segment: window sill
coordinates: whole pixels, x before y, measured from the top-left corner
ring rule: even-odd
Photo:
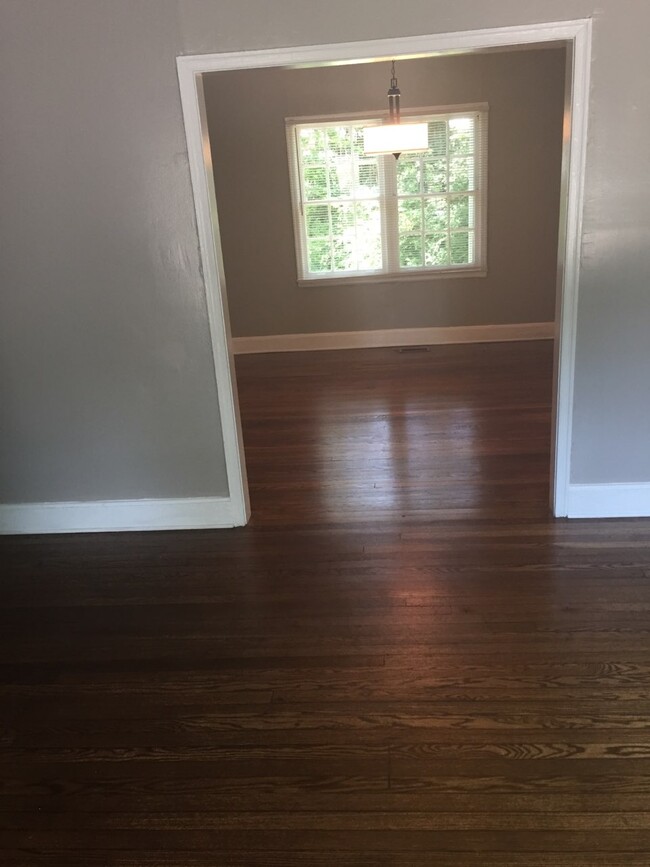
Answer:
[[[348,285],[361,284],[417,282],[456,278],[487,277],[487,270],[484,266],[467,268],[436,270],[421,272],[390,274],[383,273],[354,276],[311,278],[299,279],[296,284],[300,287],[322,287],[330,285]]]

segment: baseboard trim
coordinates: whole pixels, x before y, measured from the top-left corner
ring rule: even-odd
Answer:
[[[625,483],[614,483],[610,484],[570,484],[568,491],[568,518],[607,518],[646,517],[650,516],[650,483],[629,484]]]
[[[235,354],[253,354],[260,353],[410,346],[552,339],[555,333],[555,324],[551,322],[443,327],[430,327],[365,331],[330,332],[239,337],[233,338],[233,350]]]
[[[104,532],[220,528],[239,526],[245,523],[228,497],[202,497],[198,498],[160,499],[6,504],[0,505],[0,535],[25,534]]]

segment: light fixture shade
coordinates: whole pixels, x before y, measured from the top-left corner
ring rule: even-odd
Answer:
[[[388,154],[411,152],[422,152],[428,150],[428,123],[391,123],[382,125],[366,127],[363,131],[364,135],[364,153],[369,155]]]

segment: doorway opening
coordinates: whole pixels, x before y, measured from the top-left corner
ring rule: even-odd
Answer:
[[[396,58],[402,65],[464,52],[471,58],[524,48],[538,50],[543,47],[566,55],[566,75],[563,82],[562,129],[559,180],[559,225],[555,300],[552,445],[550,490],[553,514],[565,515],[569,468],[578,263],[586,123],[590,37],[590,22],[581,21],[455,34],[243,53],[178,58],[179,72],[207,293],[234,524],[245,524],[249,516],[248,493],[234,371],[233,345],[225,289],[224,266],[210,147],[210,121],[206,102],[211,83],[205,76],[242,69],[249,76],[286,74],[297,70],[303,77],[325,67],[338,76],[350,65],[373,78],[376,89],[375,105],[381,101],[384,80],[376,65]],[[401,332],[412,332],[405,342],[420,343],[418,329],[409,324]],[[411,255],[418,243],[424,245],[428,240],[422,229],[422,241],[411,243]],[[347,328],[347,339],[358,340],[358,332]],[[336,341],[336,329],[321,329]],[[294,339],[299,341],[306,336],[294,328]],[[249,238],[253,255],[256,251],[256,238]],[[216,120],[228,124],[227,111]],[[265,208],[264,197],[259,197],[258,208]],[[373,329],[375,335],[391,329]],[[340,336],[338,346],[349,345]],[[532,322],[537,328],[547,323]]]

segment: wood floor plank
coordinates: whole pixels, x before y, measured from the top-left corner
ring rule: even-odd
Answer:
[[[152,812],[148,811],[130,812],[40,813],[36,815],[25,812],[0,813],[0,829],[6,831],[52,830],[63,831],[118,831],[133,830],[156,831],[181,831],[232,830],[253,832],[282,828],[288,831],[398,831],[554,831],[650,831],[650,815],[647,811],[635,812],[507,812],[493,811],[489,812],[405,811],[393,809],[389,811],[375,810],[359,810],[333,811],[317,810],[215,812]]]
[[[458,853],[449,855],[436,849],[426,852],[395,850],[384,852],[366,852],[341,850],[303,851],[292,848],[282,851],[265,851],[246,849],[236,852],[219,853],[219,867],[288,867],[330,867],[333,863],[346,867],[431,867],[432,862],[438,867],[502,867],[647,867],[647,854],[627,851],[618,853],[600,851],[561,853],[557,852],[491,853],[462,853],[460,861]],[[110,854],[110,867],[215,867],[215,849],[183,851],[139,850],[113,850]],[[7,867],[107,867],[107,850],[87,849],[82,851],[13,849],[5,851]]]
[[[412,355],[387,349],[238,357],[237,372],[253,512],[249,526],[232,530],[24,537],[0,540],[0,861],[12,867],[486,867],[648,867],[650,851],[650,520],[624,519],[604,522],[552,520],[548,513],[552,346],[543,342],[434,347]]]
[[[403,851],[449,854],[456,853],[460,859],[466,853],[506,852],[516,847],[521,852],[582,853],[593,847],[593,834],[588,831],[480,831],[414,830],[402,831],[378,830],[364,831],[347,829],[330,831],[310,828],[305,831],[298,829],[274,830],[256,829],[253,843],[250,830],[201,830],[185,831],[123,829],[118,833],[94,829],[90,831],[60,830],[50,831],[32,830],[29,834],[30,844],[37,849],[59,848],[67,852],[97,847],[106,852],[109,859],[111,851],[120,849],[146,850],[158,846],[164,851],[203,849],[219,852],[241,851],[247,847],[259,851],[290,851],[292,847],[304,852],[328,850],[365,853]],[[650,830],[602,830],[599,835],[599,852],[647,853],[650,848]],[[0,830],[0,848],[10,849],[19,847],[24,840],[23,830]]]

